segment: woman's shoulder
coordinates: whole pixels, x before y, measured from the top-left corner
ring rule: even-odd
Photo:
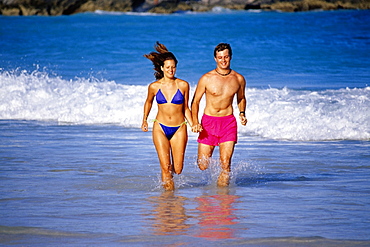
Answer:
[[[149,89],[158,89],[159,88],[161,84],[160,80],[156,80],[158,81],[155,81],[149,84]]]
[[[176,78],[176,81],[180,88],[181,87],[188,87],[189,85],[190,84],[186,81],[178,78]]]

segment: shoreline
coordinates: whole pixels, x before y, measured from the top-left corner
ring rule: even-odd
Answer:
[[[49,16],[70,15],[87,12],[94,12],[98,10],[112,12],[135,12],[165,14],[170,14],[188,11],[193,12],[208,12],[217,7],[233,10],[253,10],[270,11],[293,12],[297,12],[321,10],[325,11],[332,10],[365,10],[370,9],[370,0],[329,0],[325,1],[321,0],[276,1],[272,0],[249,0],[245,1],[235,0],[221,1],[211,0],[207,1],[203,0],[195,1],[165,0],[166,1],[156,0],[124,0],[120,1],[114,0],[104,0],[100,1],[94,0],[64,0],[60,1],[54,0],[45,1],[29,0],[0,0],[0,15],[9,16]]]

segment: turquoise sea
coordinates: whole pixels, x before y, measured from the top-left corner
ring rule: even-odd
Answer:
[[[202,13],[187,12],[165,15],[140,13],[98,12],[56,17],[0,17],[0,246],[299,246],[370,246],[370,10],[326,11],[294,13],[251,11],[234,11],[215,7],[212,12]],[[142,55],[152,51],[156,41],[163,42],[179,61],[177,76],[189,82],[192,94],[201,75],[214,68],[213,49],[220,42],[230,43],[233,49],[232,68],[245,76],[247,83],[247,127],[239,126],[239,137],[232,163],[232,181],[229,188],[219,189],[215,184],[218,172],[217,149],[210,169],[202,173],[196,166],[197,135],[190,132],[183,173],[175,178],[176,192],[163,192],[160,183],[160,169],[150,133],[140,130],[144,102],[148,84],[154,80],[152,64]],[[149,118],[154,119],[156,107]]]

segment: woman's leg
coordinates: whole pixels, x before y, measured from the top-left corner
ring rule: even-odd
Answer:
[[[174,185],[173,181],[171,160],[170,149],[170,143],[164,133],[160,126],[157,122],[155,122],[153,128],[152,137],[153,135],[153,141],[156,149],[160,164],[161,170],[161,175],[163,186],[166,190],[174,190]]]
[[[177,174],[181,174],[182,170],[183,170],[184,158],[187,142],[188,141],[187,128],[185,124],[183,124],[176,132],[172,138],[171,137],[170,143],[172,152],[173,162],[173,171]]]

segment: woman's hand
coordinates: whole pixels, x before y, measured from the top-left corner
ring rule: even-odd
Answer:
[[[203,129],[201,125],[202,124],[196,124],[192,126],[192,132],[197,133],[201,132]]]
[[[142,131],[147,132],[148,130],[148,124],[146,120],[144,120],[141,127]]]

